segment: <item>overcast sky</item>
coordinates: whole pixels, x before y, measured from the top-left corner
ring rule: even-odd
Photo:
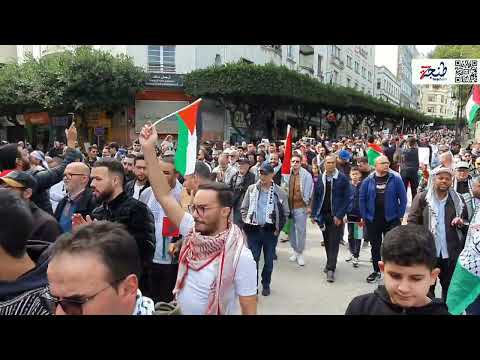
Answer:
[[[375,65],[380,66],[386,66],[396,77],[397,69],[397,53],[396,49],[399,45],[376,45],[375,52]],[[416,45],[417,49],[421,54],[421,55],[426,56],[430,51],[434,50],[436,45]]]

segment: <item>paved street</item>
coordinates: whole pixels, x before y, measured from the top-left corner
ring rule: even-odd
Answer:
[[[259,314],[272,315],[288,314],[297,315],[320,314],[324,315],[329,314],[342,315],[351,299],[355,296],[369,292],[375,288],[377,284],[368,284],[365,280],[372,270],[370,260],[370,248],[362,249],[360,257],[361,262],[358,268],[353,268],[352,264],[344,261],[349,252],[346,246],[340,246],[335,283],[328,283],[323,271],[326,261],[325,248],[321,246],[322,234],[318,227],[308,222],[307,227],[307,247],[304,255],[306,264],[303,268],[288,260],[292,253],[288,242],[284,243],[279,242],[277,249],[278,259],[275,263],[271,286],[271,295],[267,297],[259,296]],[[281,237],[286,237],[282,232]]]
[[[321,246],[322,234],[318,227],[307,220],[307,245],[304,254],[306,264],[303,268],[288,260],[292,253],[288,242],[283,243],[279,242],[277,249],[278,261],[274,261],[274,270],[272,276],[271,293],[269,297],[259,296],[258,313],[266,315],[310,315],[314,314],[329,315],[343,315],[350,301],[353,297],[373,291],[379,284],[368,284],[365,279],[373,270],[372,265],[369,261],[371,256],[370,247],[361,249],[359,268],[353,268],[352,263],[347,263],[345,259],[349,253],[348,246],[340,246],[336,272],[335,276],[336,280],[333,284],[327,282],[323,269],[326,263],[325,248]],[[411,203],[410,189],[407,193],[408,199],[407,214]],[[436,290],[437,296],[440,295],[439,285]],[[282,232],[281,238],[287,237]],[[261,262],[260,271],[263,265]]]

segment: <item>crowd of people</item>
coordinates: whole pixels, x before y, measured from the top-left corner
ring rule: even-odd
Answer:
[[[315,141],[304,139],[295,142],[290,150],[283,141],[234,144],[206,141],[199,146],[194,173],[182,176],[175,168],[175,141],[170,135],[160,141],[154,127],[144,126],[138,139],[128,148],[112,143],[100,148],[92,144],[83,153],[78,145],[76,128],[73,124],[66,132],[66,144],[58,142],[46,153],[22,142],[0,145],[0,314],[142,314],[178,313],[190,315],[221,314],[256,314],[258,296],[270,296],[278,241],[288,241],[292,250],[289,260],[300,268],[306,265],[307,220],[318,226],[327,260],[323,270],[326,282],[335,283],[340,245],[348,246],[350,254],[345,260],[358,269],[361,249],[370,248],[372,272],[365,280],[370,283],[383,282],[374,293],[357,297],[349,305],[346,314],[448,314],[445,302],[455,266],[469,235],[469,225],[476,221],[480,195],[480,144],[475,142],[464,148],[454,140],[454,133],[448,129],[431,130],[408,135],[391,135],[381,132],[368,136],[344,137],[334,140],[323,135]],[[437,277],[442,287],[441,299],[434,298]],[[467,314],[480,314],[475,301],[467,310]],[[411,208],[407,211],[409,188],[412,196]],[[258,269],[263,251],[263,269]],[[348,243],[343,241],[346,230]]]

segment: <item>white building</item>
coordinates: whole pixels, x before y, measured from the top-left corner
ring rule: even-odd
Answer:
[[[400,103],[400,86],[398,81],[391,71],[384,66],[375,66],[375,96],[384,100],[388,102],[398,106]]]
[[[451,98],[453,97],[452,86],[444,85],[419,85],[421,95],[420,98],[421,110],[424,114],[437,117],[448,118],[455,118],[457,115],[457,100]]]

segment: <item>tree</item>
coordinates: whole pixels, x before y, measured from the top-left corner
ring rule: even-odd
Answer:
[[[66,51],[52,54],[36,59],[30,56],[21,64],[8,64],[0,69],[0,114],[20,113],[26,111],[45,111],[64,114],[72,111],[81,114],[84,118],[86,112],[94,109],[113,110],[133,104],[136,93],[144,88],[147,76],[143,69],[135,66],[131,58],[122,55],[114,56],[107,52],[93,49],[89,46],[81,46],[72,51]]]

